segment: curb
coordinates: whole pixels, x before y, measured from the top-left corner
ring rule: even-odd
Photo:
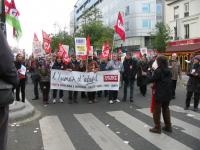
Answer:
[[[9,122],[18,122],[24,120],[25,120],[31,117],[35,114],[35,110],[31,103],[26,100],[25,103],[20,102],[16,102],[16,101],[11,105],[10,106],[9,113],[10,111],[9,118]]]

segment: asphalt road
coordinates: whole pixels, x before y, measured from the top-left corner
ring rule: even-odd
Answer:
[[[35,101],[31,100],[33,97],[33,86],[30,82],[26,88],[26,97],[41,114],[41,117],[33,121],[21,124],[9,124],[8,150],[39,150],[43,149],[48,150],[74,150],[72,149],[81,150],[119,150],[117,149],[126,150],[132,149],[141,150],[154,150],[159,149],[178,150],[189,149],[200,150],[200,111],[196,112],[183,110],[186,92],[184,85],[178,85],[177,90],[176,99],[171,101],[171,115],[173,118],[172,122],[173,126],[173,133],[168,133],[164,132],[159,136],[148,132],[150,126],[153,126],[153,121],[149,109],[151,98],[151,92],[149,88],[146,97],[141,96],[137,87],[135,85],[134,96],[134,103],[128,102],[130,101],[111,104],[108,104],[108,100],[104,98],[97,98],[98,102],[94,104],[88,104],[87,99],[81,99],[79,94],[78,98],[79,104],[68,104],[68,99],[67,92],[64,93],[64,103],[49,104],[48,106],[43,105],[41,98]],[[122,99],[122,92],[120,92],[119,99]]]

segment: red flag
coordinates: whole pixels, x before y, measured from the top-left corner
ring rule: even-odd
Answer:
[[[86,41],[87,51],[87,55],[89,55],[89,53],[90,53],[92,49],[91,50],[90,40],[90,36],[88,34]]]
[[[33,41],[39,41],[37,36],[35,32],[34,35]]]
[[[63,62],[66,64],[68,64],[70,61],[70,57],[68,55],[68,51],[60,42],[59,47],[58,56],[62,57]]]
[[[43,46],[46,53],[47,54],[51,53],[51,46],[50,48],[51,39],[47,33],[43,31],[42,30],[43,42]]]
[[[126,35],[125,37],[124,23],[121,13],[119,11],[118,16],[118,18],[116,23],[114,27],[116,33],[120,36],[121,40],[125,41]]]
[[[108,58],[109,56],[110,51],[110,47],[108,43],[104,43],[102,47],[102,51],[101,58]]]

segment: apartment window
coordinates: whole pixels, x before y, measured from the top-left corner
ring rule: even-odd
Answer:
[[[174,20],[178,18],[179,18],[179,12],[178,14],[179,6],[175,6],[177,7],[174,7]]]
[[[127,22],[129,21],[125,22],[125,31],[129,31],[129,22]]]
[[[184,26],[185,30],[185,39],[188,39],[189,37],[189,24],[185,24]]]
[[[142,5],[142,9],[143,13],[150,13],[150,4],[148,3],[146,3]]]
[[[156,7],[156,12],[157,16],[161,16],[162,14],[162,5],[161,4],[157,4]]]
[[[130,13],[130,7],[128,5],[125,10],[125,16],[128,16]]]
[[[184,17],[188,17],[189,15],[189,3],[185,3],[184,6]]]
[[[151,28],[151,21],[149,20],[143,20],[142,26],[144,27],[142,28]]]

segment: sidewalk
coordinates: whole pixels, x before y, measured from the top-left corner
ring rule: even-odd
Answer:
[[[9,106],[9,121],[12,123],[16,122],[20,122],[24,121],[33,117],[37,114],[38,115],[36,112],[35,108],[32,105],[27,99],[25,102],[26,103],[15,101],[14,102],[14,103]]]

